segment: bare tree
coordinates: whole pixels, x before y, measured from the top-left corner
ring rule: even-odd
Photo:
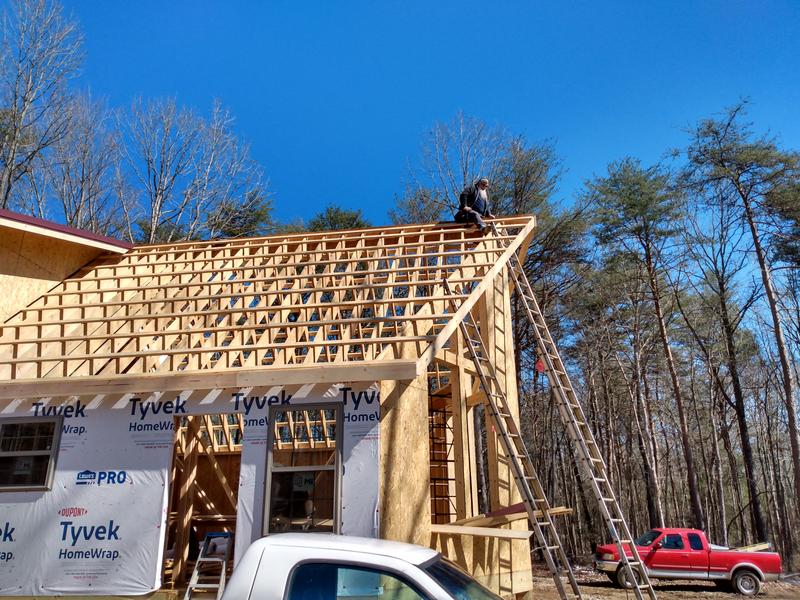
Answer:
[[[12,189],[43,151],[58,142],[68,131],[69,121],[67,81],[77,74],[83,60],[82,38],[75,20],[64,18],[60,4],[46,0],[12,0],[2,12],[2,30],[0,34],[0,207],[8,208]]]
[[[459,196],[464,187],[482,175],[493,180],[508,135],[503,127],[488,125],[480,119],[468,116],[460,110],[449,124],[437,122],[423,138],[420,151],[419,164],[417,168],[408,167],[410,177],[405,195],[395,199],[396,208],[390,216],[394,222],[411,222],[402,218],[404,214],[420,211],[426,215],[426,220],[435,220],[444,216],[451,218],[452,213],[458,208]]]
[[[134,101],[129,112],[119,117],[123,136],[122,154],[142,190],[143,201],[139,211],[127,210],[126,217],[129,237],[145,243],[166,242],[203,236],[215,237],[228,229],[242,230],[240,220],[248,215],[268,219],[271,209],[260,167],[249,157],[249,147],[232,134],[233,116],[218,102],[214,103],[210,119],[206,122],[192,110],[177,106],[174,98],[143,101],[140,97]]]
[[[193,180],[184,195],[187,217],[186,236],[193,237],[200,235],[215,237],[251,215],[257,215],[259,210],[268,212],[265,218],[268,222],[271,202],[266,191],[267,183],[262,181],[262,170],[249,156],[249,145],[239,140],[232,132],[235,119],[219,100],[214,100],[209,121],[201,123],[200,148],[194,167]]]
[[[67,104],[66,109],[70,125],[64,136],[54,143],[47,153],[42,154],[29,166],[27,175],[15,189],[12,195],[17,206],[28,207],[27,212],[41,216],[54,212],[69,226],[105,235],[116,235],[116,226],[120,221],[117,213],[120,203],[129,197],[118,195],[116,178],[120,175],[117,131],[112,126],[113,113],[109,110],[105,101],[91,99],[91,93],[74,93]]]
[[[171,240],[182,237],[179,229],[186,207],[187,192],[191,187],[192,173],[196,156],[200,150],[201,120],[194,112],[184,107],[178,108],[174,98],[143,101],[141,97],[133,101],[130,111],[119,116],[124,142],[120,149],[136,180],[142,185],[145,205],[139,213],[128,211],[126,223],[129,237],[147,243]]]

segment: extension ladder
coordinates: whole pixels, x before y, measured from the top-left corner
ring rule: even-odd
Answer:
[[[216,591],[216,600],[220,600],[225,588],[229,560],[232,548],[232,534],[220,532],[206,533],[205,538],[184,596],[184,600],[191,600],[195,591],[202,592],[211,592]],[[226,539],[226,544],[224,558],[218,557],[207,557],[212,542],[219,539]],[[204,573],[203,568],[217,565],[221,569],[218,576],[216,572],[210,573]]]
[[[585,471],[588,475],[602,515],[618,551],[628,582],[633,582],[632,588],[637,600],[643,600],[642,590],[646,590],[651,600],[657,600],[656,595],[609,481],[606,466],[583,411],[538,305],[518,255],[514,252],[509,261],[509,269],[512,281],[525,309],[527,319],[535,334],[539,356],[557,402],[564,423],[578,449],[578,453]],[[492,222],[492,231],[501,247],[508,247],[499,237],[496,227]],[[626,548],[631,552],[630,559],[625,553]]]
[[[496,373],[471,312],[467,313],[459,324],[462,335],[489,403],[487,407],[505,451],[512,465],[512,472],[547,565],[552,574],[560,596],[564,600],[570,599],[561,576],[566,576],[573,591],[572,598],[582,600],[582,596],[549,512],[550,506],[514,419],[510,412],[506,396],[497,378]],[[458,308],[448,281],[443,282],[446,293],[450,298],[451,310],[455,313]]]

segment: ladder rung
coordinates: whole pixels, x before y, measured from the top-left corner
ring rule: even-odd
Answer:
[[[190,584],[188,587],[196,588],[207,589],[219,588],[220,584],[202,584],[196,583],[198,584]]]
[[[224,562],[224,558],[199,558],[195,561],[198,562]]]

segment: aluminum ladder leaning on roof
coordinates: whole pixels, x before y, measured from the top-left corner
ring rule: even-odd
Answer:
[[[525,309],[527,319],[535,334],[539,356],[559,407],[563,422],[577,447],[580,460],[591,482],[591,486],[599,505],[601,513],[618,551],[629,582],[635,582],[632,588],[637,600],[644,600],[642,590],[646,590],[650,600],[658,600],[643,564],[608,478],[606,465],[572,386],[564,365],[559,355],[518,256],[515,252],[509,260],[508,267],[512,281]],[[493,235],[499,237],[495,224],[491,223]],[[496,239],[501,248],[506,246],[502,239]],[[626,547],[631,553],[631,559],[625,554]]]
[[[560,596],[564,600],[583,598],[549,513],[550,506],[514,419],[509,409],[506,396],[497,378],[496,373],[471,312],[467,313],[458,325],[488,401],[487,408],[512,466],[512,472],[547,565],[552,574]],[[453,313],[459,309],[449,283],[445,278],[443,285]],[[566,577],[574,593],[570,596],[561,577]]]

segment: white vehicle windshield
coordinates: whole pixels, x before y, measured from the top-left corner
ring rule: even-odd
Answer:
[[[452,596],[457,600],[501,600],[499,597],[476,581],[469,575],[454,563],[445,558],[441,559],[424,568],[425,572],[435,580]]]

